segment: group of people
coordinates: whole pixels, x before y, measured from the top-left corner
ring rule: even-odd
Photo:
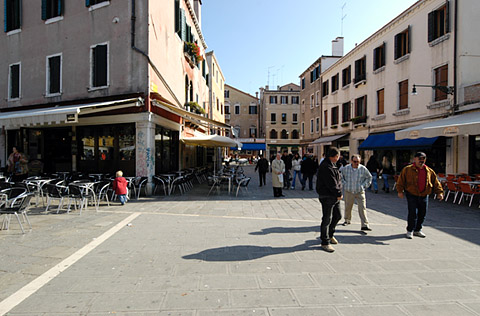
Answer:
[[[361,165],[361,156],[357,154],[352,155],[349,164],[340,160],[340,150],[332,146],[318,165],[311,156],[306,155],[302,158],[296,153],[291,160],[285,152],[283,155],[279,152],[271,162],[272,178],[274,197],[283,197],[282,189],[289,187],[294,190],[297,176],[304,190],[307,178],[309,182],[309,189],[312,190],[313,174],[317,174],[316,189],[322,208],[322,217],[320,229],[321,248],[328,252],[334,252],[333,244],[337,244],[338,240],[334,237],[336,226],[342,218],[340,207],[340,202],[343,198],[345,203],[344,221],[343,225],[346,226],[351,224],[353,206],[356,200],[361,224],[361,231],[366,232],[371,231],[366,210],[366,197],[365,192],[372,185],[376,194],[378,190],[377,178],[380,172],[384,180],[384,192],[389,193],[388,177],[394,174],[393,167],[387,157],[383,157],[381,165],[375,156],[370,157],[367,166]],[[427,154],[419,152],[414,155],[414,162],[403,169],[398,178],[396,186],[399,198],[406,197],[408,209],[406,238],[411,239],[415,236],[423,238],[427,236],[422,231],[427,209],[429,195],[435,193],[439,200],[443,200],[443,189],[434,171],[425,164]],[[260,179],[260,186],[265,185],[266,174],[269,169],[268,161],[261,156],[255,169],[259,171]],[[289,178],[291,169],[293,169],[293,181],[291,188]]]

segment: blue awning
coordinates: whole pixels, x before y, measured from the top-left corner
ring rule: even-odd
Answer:
[[[266,146],[265,143],[242,143],[241,150],[266,150]],[[237,148],[233,148],[231,149],[235,149]]]
[[[388,133],[384,134],[373,134],[368,136],[365,140],[359,147],[360,150],[369,150],[392,149],[411,149],[428,148],[432,146],[438,137],[427,138],[409,139],[395,140],[395,133]]]

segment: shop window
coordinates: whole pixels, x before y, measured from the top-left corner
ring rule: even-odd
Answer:
[[[89,127],[83,127],[80,131],[79,129],[80,139],[81,149],[80,156],[80,160],[94,160],[96,159],[95,150],[95,132],[93,128]]]
[[[119,152],[120,160],[135,160],[135,127],[132,125],[128,125],[130,126],[120,129],[118,137],[119,143]]]
[[[104,161],[107,160],[111,160],[113,159],[114,147],[114,128],[111,126],[105,126],[107,127],[102,127],[99,129],[98,142],[99,159]]]

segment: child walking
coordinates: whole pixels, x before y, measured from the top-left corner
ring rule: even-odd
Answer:
[[[113,188],[121,203],[121,205],[125,205],[126,200],[127,188],[127,181],[123,176],[123,172],[121,171],[117,171],[116,173],[116,177],[113,182]]]

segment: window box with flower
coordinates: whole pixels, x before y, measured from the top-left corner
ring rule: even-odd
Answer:
[[[206,111],[196,102],[187,102],[185,105],[187,110],[193,113],[200,114],[206,114]]]
[[[201,54],[200,47],[194,42],[185,42],[184,45],[184,50],[185,56],[191,67],[194,68],[199,62],[203,61],[204,58]]]

